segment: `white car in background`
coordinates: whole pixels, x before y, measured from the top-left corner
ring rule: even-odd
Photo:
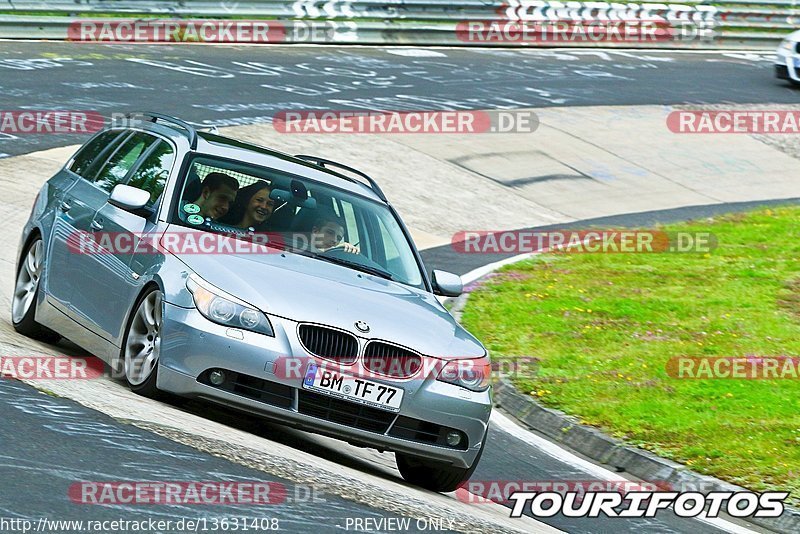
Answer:
[[[778,78],[788,80],[795,84],[800,84],[800,29],[788,35],[781,43],[776,52],[775,74]]]

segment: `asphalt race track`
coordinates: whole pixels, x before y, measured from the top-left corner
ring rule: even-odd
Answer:
[[[225,504],[214,508],[220,516],[276,519],[282,530],[294,532],[318,533],[320,521],[345,528],[347,517],[401,517],[332,495],[310,492],[308,486],[300,486],[198,451],[170,440],[118,422],[104,415],[75,403],[47,396],[34,389],[12,381],[2,380],[0,384],[0,396],[5,416],[0,431],[0,442],[4,444],[0,462],[0,473],[7,489],[9,481],[14,481],[14,499],[4,498],[0,507],[0,516],[8,518],[57,518],[61,521],[88,519],[106,521],[120,519],[195,520],[198,515],[193,505],[155,504],[145,509],[129,506],[91,506],[90,513],[66,499],[54,499],[53,495],[66,495],[75,481],[141,481],[213,480],[237,482],[268,482],[280,485],[274,505],[266,504],[256,513],[248,504]]]
[[[115,45],[4,42],[0,47],[0,109],[63,109],[96,111],[108,117],[114,112],[141,111],[154,106],[196,123],[226,126],[269,121],[277,111],[292,109],[382,109],[386,110],[489,109],[559,106],[731,103],[798,103],[800,92],[772,77],[772,54],[739,52],[723,53],[640,52],[581,50],[478,50],[448,49],[445,53],[427,49],[427,57],[397,55],[405,49],[298,47],[234,47]],[[15,155],[81,141],[75,135],[18,135],[16,139],[0,134],[0,155]]]
[[[800,103],[800,91],[772,78],[772,53],[702,53],[571,50],[418,50],[377,48],[154,46],[0,42],[0,109],[65,109],[98,111],[104,115],[139,110],[162,111],[201,124],[226,126],[268,122],[276,111],[291,109],[485,109],[566,106],[710,103]],[[162,480],[177,479],[272,480],[285,484],[291,494],[294,484],[151,434],[64,399],[45,396],[23,384],[0,379],[0,404],[6,415],[0,429],[1,463],[0,516],[36,518],[40,516],[114,518],[141,513],[141,509],[95,507],[78,511],[66,498],[52,499],[53,492],[63,496],[71,480]],[[474,480],[586,480],[593,477],[584,470],[535,448],[495,425]],[[327,441],[313,440],[304,434],[198,403],[185,403],[181,409],[362,470],[370,470],[368,461],[349,457]],[[342,517],[393,516],[362,503],[325,494],[319,505],[293,501],[266,511],[292,531],[320,531],[319,522],[343,530]],[[737,531],[663,513],[653,520],[618,519],[592,520],[555,517],[544,522],[567,532],[716,532]],[[0,135],[0,158],[84,142],[85,135]],[[594,223],[630,225],[677,220],[751,206],[746,204],[627,215]],[[444,247],[423,252],[427,268],[442,268],[462,274],[502,257],[458,258]],[[159,506],[146,512],[166,518],[195,517],[196,511]],[[231,508],[215,512],[232,515],[248,512]],[[24,348],[26,339],[19,337],[14,344]]]

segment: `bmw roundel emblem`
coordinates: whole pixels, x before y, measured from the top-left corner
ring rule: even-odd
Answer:
[[[355,323],[355,327],[360,331],[366,333],[370,331],[370,327],[366,322],[362,321],[358,321]]]

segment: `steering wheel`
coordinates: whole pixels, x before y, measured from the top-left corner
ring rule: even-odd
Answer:
[[[340,258],[349,261],[355,261],[365,266],[370,267],[384,271],[388,269],[361,253],[357,254],[346,252],[342,247],[335,247],[321,253],[327,256]]]

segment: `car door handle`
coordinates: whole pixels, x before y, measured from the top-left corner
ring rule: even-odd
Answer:
[[[97,231],[102,230],[104,226],[103,226],[102,222],[95,220],[93,220],[90,224],[90,229],[93,231]]]
[[[63,201],[59,206],[59,209],[63,212],[67,212],[71,209],[72,205],[67,201]]]

